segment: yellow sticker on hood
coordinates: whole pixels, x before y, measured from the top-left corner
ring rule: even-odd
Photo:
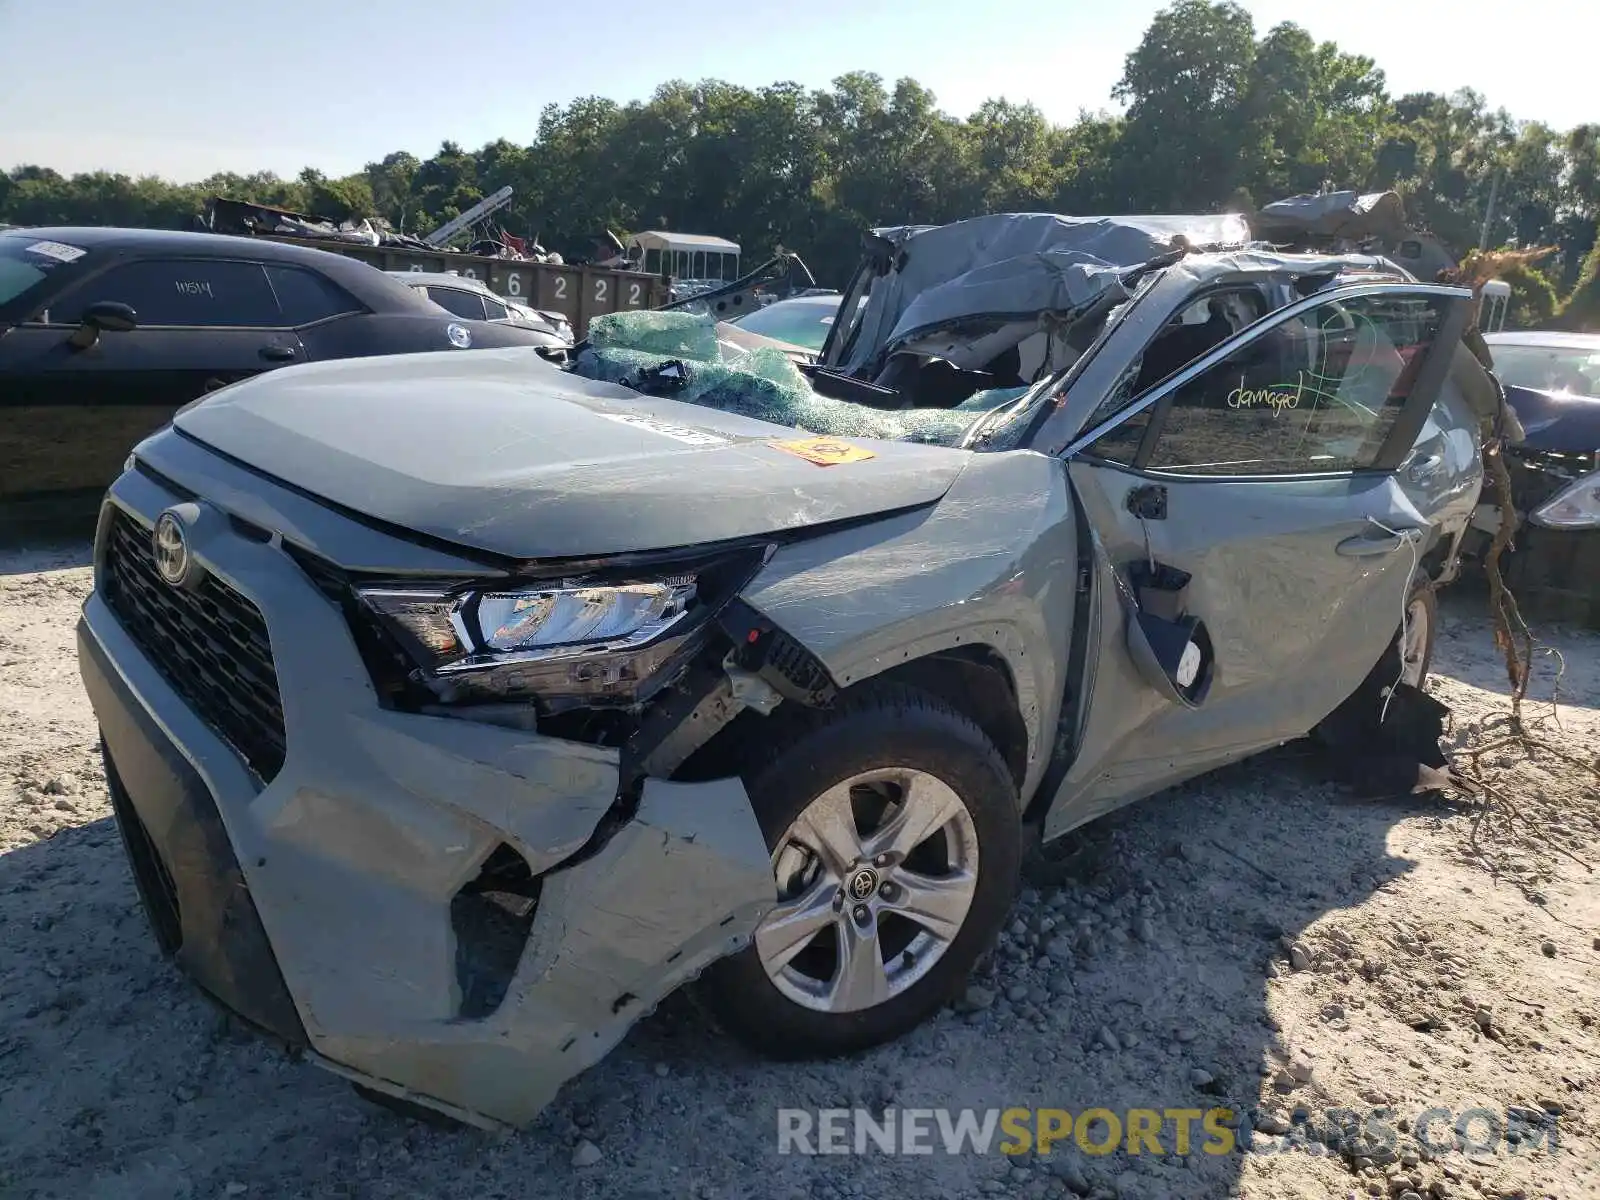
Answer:
[[[813,438],[788,441],[774,441],[769,444],[773,447],[819,465],[832,465],[867,460],[876,457],[875,452],[836,439],[824,438]]]

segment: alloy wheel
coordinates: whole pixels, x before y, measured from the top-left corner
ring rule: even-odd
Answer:
[[[755,948],[768,977],[787,998],[807,1008],[830,1013],[856,1012],[874,1007],[908,990],[932,968],[959,934],[973,900],[978,881],[979,849],[973,817],[954,789],[933,775],[908,768],[877,769],[850,777],[811,800],[781,838],[771,858],[780,901],[755,933]]]

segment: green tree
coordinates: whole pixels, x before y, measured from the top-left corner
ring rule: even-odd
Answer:
[[[1380,183],[1400,189],[1412,217],[1460,253],[1477,245],[1490,200],[1517,138],[1513,125],[1506,113],[1489,111],[1482,96],[1467,88],[1447,96],[1431,93],[1405,95],[1395,102],[1395,120],[1380,154]]]
[[[967,121],[967,135],[981,199],[977,209],[982,212],[1024,211],[1043,209],[1059,189],[1066,154],[1064,140],[1034,105],[1017,105],[1005,100],[988,100]]]
[[[1575,287],[1562,306],[1557,324],[1564,329],[1583,332],[1594,332],[1600,329],[1600,244],[1596,244],[1587,254],[1580,269]]]
[[[348,178],[221,173],[192,184],[95,171],[67,178],[44,165],[21,165],[0,176],[0,221],[24,224],[112,223],[186,228],[211,194],[336,217],[373,215],[408,233],[427,233],[507,184],[515,198],[496,220],[569,256],[588,254],[596,233],[662,228],[724,235],[742,244],[748,265],[778,246],[799,250],[824,282],[842,283],[857,261],[862,230],[881,225],[946,222],[986,212],[1041,209],[1075,214],[1246,210],[1282,196],[1331,188],[1397,188],[1413,220],[1459,254],[1477,245],[1558,248],[1543,270],[1516,281],[1516,320],[1538,321],[1551,313],[1546,277],[1576,320],[1589,311],[1600,200],[1600,123],[1563,131],[1515,120],[1470,90],[1390,96],[1378,65],[1284,22],[1258,36],[1248,13],[1236,3],[1178,0],[1156,15],[1127,58],[1113,96],[1127,103],[1124,115],[1087,112],[1056,126],[1031,105],[990,99],[964,119],[953,115],[919,82],[854,71],[819,89],[785,81],[754,89],[716,80],[667,82],[646,99],[622,105],[597,95],[546,107],[524,141],[502,138],[474,150],[446,141],[427,159],[396,149]]]
[[[1256,48],[1252,17],[1236,3],[1180,0],[1157,14],[1138,47],[1126,57],[1123,75],[1112,94],[1128,103],[1121,158],[1128,195],[1144,200],[1144,207],[1160,212],[1207,211],[1222,203],[1240,182],[1240,166],[1257,135],[1242,119],[1251,87]]]
[[[1532,329],[1546,326],[1556,314],[1560,306],[1558,293],[1554,281],[1538,267],[1524,264],[1512,264],[1502,269],[1497,276],[1512,288],[1507,315],[1507,326],[1519,329]]]
[[[404,232],[409,231],[418,206],[414,194],[415,179],[422,163],[413,155],[403,150],[388,154],[379,161],[366,164],[364,173],[371,192],[376,213],[395,229]]]
[[[1287,23],[1272,28],[1256,47],[1249,74],[1248,90],[1241,103],[1246,123],[1246,184],[1258,195],[1275,197],[1362,185],[1373,175],[1376,158],[1390,111],[1383,73],[1368,58],[1346,54],[1331,42],[1317,44],[1303,28]]]
[[[415,178],[415,194],[422,217],[415,232],[423,233],[458,216],[484,197],[477,184],[477,165],[474,156],[452,141],[445,141],[438,152],[420,165]]]
[[[348,220],[355,221],[377,215],[371,185],[363,173],[340,179],[329,179],[308,167],[301,175],[300,181],[305,188],[306,204],[312,215],[339,222]]]

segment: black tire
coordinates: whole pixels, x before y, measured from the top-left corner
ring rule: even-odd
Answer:
[[[854,1053],[896,1039],[923,1022],[958,993],[976,962],[990,948],[1015,898],[1021,861],[1021,824],[1016,786],[1001,754],[973,721],[928,694],[901,686],[881,686],[844,697],[837,707],[824,711],[800,710],[774,716],[770,739],[751,749],[760,758],[741,774],[770,850],[810,802],[831,787],[859,773],[885,767],[910,767],[936,776],[955,791],[971,815],[980,850],[975,892],[964,923],[941,957],[921,979],[880,1005],[854,1012],[833,1013],[811,1010],[785,996],[770,979],[754,945],[711,966],[694,985],[695,997],[727,1031],[761,1055],[781,1059],[827,1058]]]
[[[1309,736],[1325,749],[1337,750],[1370,743],[1379,734],[1379,715],[1383,711],[1388,691],[1402,674],[1406,627],[1396,628],[1394,638],[1354,692],[1310,731]],[[1417,603],[1425,610],[1429,632],[1428,639],[1422,650],[1419,686],[1427,679],[1438,631],[1437,595],[1431,579],[1420,575],[1412,584],[1406,603],[1408,615]]]
[[[1428,626],[1427,640],[1422,649],[1420,664],[1421,668],[1417,683],[1419,687],[1426,682],[1431,668],[1431,663],[1438,634],[1438,610],[1437,593],[1431,579],[1420,575],[1413,584],[1407,600],[1408,618],[1414,607],[1420,605],[1423,609]],[[1404,629],[1396,635],[1403,638]],[[1404,655],[1404,645],[1402,640],[1401,651]]]

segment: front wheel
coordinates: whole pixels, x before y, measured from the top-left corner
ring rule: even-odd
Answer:
[[[1414,583],[1408,597],[1404,621],[1399,637],[1399,647],[1401,658],[1401,681],[1420,689],[1428,676],[1438,630],[1437,594],[1431,580],[1422,577]]]
[[[779,1058],[825,1057],[854,1052],[894,1039],[915,1027],[953,996],[995,936],[1015,896],[1020,860],[1020,822],[1015,785],[998,751],[973,722],[930,696],[905,688],[883,687],[846,699],[835,711],[801,714],[744,780],[769,847],[779,901],[743,952],[714,964],[697,983],[698,997],[728,1031],[760,1052]]]

